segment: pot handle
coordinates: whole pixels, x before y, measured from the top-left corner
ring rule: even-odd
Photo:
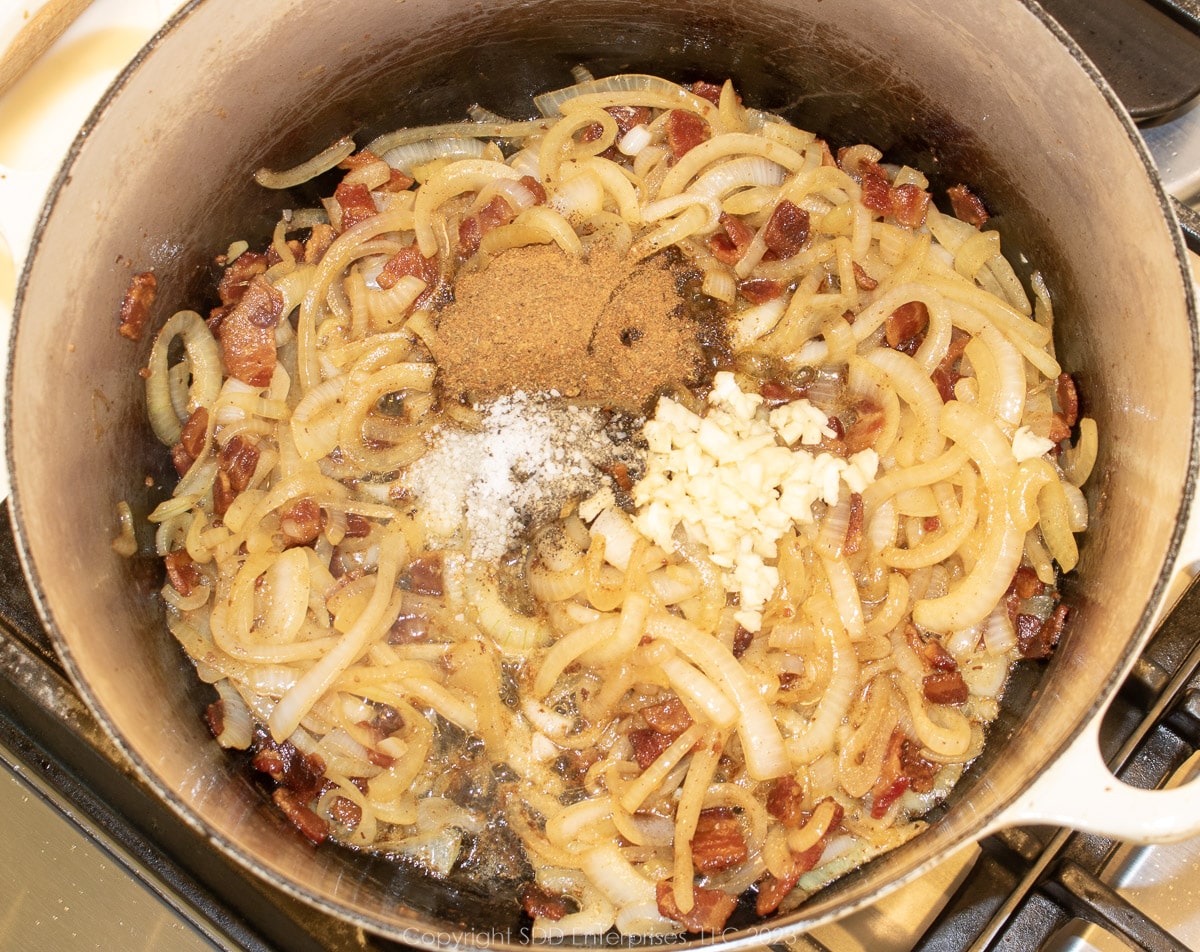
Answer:
[[[1200,835],[1200,775],[1176,786],[1153,790],[1135,787],[1116,778],[1101,756],[1099,738],[1100,716],[1092,718],[1084,730],[1060,757],[1019,797],[1004,810],[993,824],[993,830],[1017,826],[1049,825],[1134,843],[1170,843]],[[1079,791],[1088,791],[1085,799]]]

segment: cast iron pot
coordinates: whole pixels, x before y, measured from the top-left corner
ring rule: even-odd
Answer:
[[[1052,662],[1017,671],[990,744],[920,838],[838,882],[791,914],[760,923],[735,918],[722,940],[736,947],[777,939],[861,907],[933,866],[957,848],[1004,825],[1045,821],[1141,839],[1183,837],[1200,831],[1200,792],[1143,793],[1123,788],[1102,768],[1095,740],[1098,718],[1151,632],[1177,570],[1196,477],[1196,315],[1185,250],[1171,211],[1135,129],[1109,90],[1056,25],[1022,1],[849,0],[524,0],[484,4],[459,0],[294,0],[286,4],[198,0],[186,6],[123,74],[78,137],[43,214],[20,287],[7,397],[14,520],[30,587],[69,674],[121,749],[164,800],[247,868],[295,895],[372,931],[414,943],[519,944],[520,916],[513,898],[434,881],[331,845],[315,849],[276,812],[237,760],[218,749],[199,715],[209,697],[163,627],[153,558],[121,559],[111,551],[120,499],[142,517],[169,489],[167,460],[146,426],[141,378],[150,340],[134,345],[116,333],[116,307],[133,272],[153,268],[160,286],[155,321],[205,292],[212,255],[236,239],[265,240],[280,209],[312,198],[260,191],[248,174],[257,166],[287,167],[350,132],[362,143],[385,128],[458,118],[473,101],[514,117],[528,115],[530,94],[570,83],[570,67],[581,62],[597,74],[646,70],[681,80],[733,77],[747,102],[783,113],[840,146],[865,140],[928,173],[936,194],[959,181],[974,185],[992,210],[1010,258],[1044,272],[1057,306],[1057,347],[1099,425],[1102,451],[1087,492],[1093,515],[1077,572],[1063,585],[1074,611]]]

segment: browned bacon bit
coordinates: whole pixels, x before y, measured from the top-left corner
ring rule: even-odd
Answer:
[[[172,460],[179,475],[184,475],[191,466],[207,449],[208,410],[203,407],[198,407],[189,416],[182,428],[179,442],[172,447]]]
[[[878,281],[870,276],[857,261],[852,261],[852,268],[856,284],[859,289],[868,291],[875,290],[878,286]]]
[[[279,511],[280,529],[284,537],[284,547],[288,548],[300,545],[309,545],[318,539],[323,526],[322,511],[317,503],[309,497],[302,497],[285,504]]]
[[[1071,433],[1071,427],[1067,422],[1066,418],[1061,412],[1055,412],[1051,414],[1047,437],[1055,444],[1060,443],[1070,437]]]
[[[718,220],[722,230],[713,234],[708,243],[709,250],[717,259],[727,264],[736,264],[744,255],[755,235],[754,231],[740,219],[723,212]]]
[[[955,660],[939,641],[934,638],[925,638],[914,624],[908,623],[905,627],[905,639],[916,655],[930,668],[936,671],[956,671],[959,667]]]
[[[823,837],[817,844],[802,853],[792,853],[791,863],[786,874],[778,878],[769,873],[765,874],[757,884],[756,913],[760,916],[766,916],[776,911],[784,899],[795,887],[801,876],[815,867],[824,852],[827,837]]]
[[[648,124],[651,119],[651,110],[647,106],[619,105],[605,108],[606,110],[616,121],[618,129],[618,140],[635,127]]]
[[[933,533],[939,530],[941,526],[940,518],[937,516],[927,516],[922,518],[922,527],[925,532]]]
[[[668,116],[665,128],[668,146],[676,161],[693,148],[710,138],[711,131],[707,122],[695,113],[683,110],[672,110]]]
[[[885,320],[885,334],[888,345],[894,349],[903,349],[902,345],[913,340],[927,328],[929,320],[928,307],[922,301],[911,301],[897,307]]]
[[[218,699],[207,706],[205,712],[205,719],[208,727],[214,738],[219,738],[224,731],[225,727],[225,705],[223,700]]]
[[[416,243],[414,242],[395,253],[384,265],[377,278],[378,286],[384,289],[390,289],[404,276],[415,276],[426,282],[427,287],[422,297],[430,293],[436,284],[440,275],[436,257],[427,258],[422,255]]]
[[[218,470],[227,475],[232,489],[238,493],[246,489],[258,464],[260,453],[255,445],[240,435],[235,435],[220,450],[218,456]]]
[[[253,387],[264,388],[270,383],[276,363],[275,327],[281,317],[284,301],[282,293],[276,289],[261,275],[256,275],[250,282],[240,300],[220,321],[219,335],[223,360],[228,374]]]
[[[530,191],[534,198],[535,205],[540,205],[545,203],[547,199],[547,194],[545,189],[541,182],[533,176],[529,175],[524,175],[519,180],[520,184]]]
[[[885,418],[884,409],[872,400],[864,398],[853,407],[854,419],[850,425],[843,428],[839,450],[849,456],[873,446],[882,430]]]
[[[680,911],[674,897],[672,880],[660,880],[656,885],[657,906],[660,914],[682,925],[687,932],[695,934],[715,934],[721,931],[736,907],[737,899],[720,890],[693,885],[694,905],[686,915]]]
[[[222,305],[231,305],[239,302],[253,278],[264,273],[268,267],[266,254],[247,251],[240,255],[226,267],[218,284],[218,294]]]
[[[362,184],[349,184],[342,182],[335,188],[334,197],[341,211],[339,232],[344,232],[377,214],[377,210],[374,199],[367,187]]]
[[[850,498],[850,507],[849,518],[843,548],[844,554],[853,555],[859,551],[864,537],[864,508],[862,496],[858,493],[851,493]]]
[[[1071,374],[1063,372],[1056,380],[1056,395],[1060,411],[1068,427],[1074,427],[1079,420],[1079,401],[1077,389]]]
[[[626,463],[617,461],[609,466],[603,467],[603,471],[609,474],[616,483],[619,489],[624,492],[629,492],[633,490],[634,483]]]
[[[388,181],[377,187],[383,191],[394,192],[404,191],[412,186],[415,180],[398,169],[390,168],[390,173]],[[382,160],[368,149],[364,149],[343,160],[338,167],[349,170],[357,170]]]
[[[364,538],[370,534],[371,528],[371,524],[368,519],[356,513],[346,513],[346,520],[345,537],[350,538]]]
[[[872,210],[884,214],[891,213],[892,209],[891,187],[884,169],[877,163],[867,160],[862,160],[860,166],[862,195],[861,200],[863,205]]]
[[[1044,621],[1037,616],[1024,614],[1018,615],[1016,625],[1018,647],[1022,657],[1032,659],[1043,659],[1049,656],[1060,638],[1069,610],[1067,606],[1060,603]]]
[[[823,139],[817,139],[815,143],[820,150],[822,159],[821,163],[822,167],[837,167],[838,163],[827,141]]]
[[[329,823],[313,811],[301,798],[291,791],[282,787],[274,790],[272,796],[275,803],[299,831],[314,844],[319,845],[329,836]]]
[[[664,700],[642,708],[640,712],[650,727],[672,739],[680,735],[692,725],[693,719],[680,699],[673,695]]]
[[[898,727],[891,735],[878,779],[872,789],[872,805],[871,814],[873,818],[879,819],[885,816],[892,805],[908,788],[911,781],[905,769],[905,754],[910,742],[904,733]]]
[[[754,634],[739,624],[735,630],[732,647],[731,650],[735,658],[740,658],[749,648],[754,640]]]
[[[806,395],[806,390],[797,387],[785,381],[769,380],[763,383],[760,388],[760,394],[763,398],[765,405],[770,409],[800,399]]]
[[[520,899],[523,910],[530,918],[558,921],[568,914],[569,910],[568,903],[562,897],[551,895],[533,882],[525,882],[520,889]]]
[[[388,643],[393,645],[418,643],[426,641],[429,636],[429,619],[422,615],[402,615],[392,624],[387,636]]]
[[[930,194],[913,184],[905,184],[891,188],[889,193],[892,215],[900,225],[910,228],[919,228],[924,222],[931,199]]]
[[[969,696],[969,689],[960,672],[956,671],[936,671],[924,677],[922,686],[924,697],[932,703],[945,705],[960,704],[965,702]]]
[[[133,275],[121,302],[119,330],[120,335],[131,340],[140,340],[149,318],[150,310],[156,294],[157,280],[152,272],[147,271]]]
[[[323,787],[325,763],[319,755],[305,755],[290,742],[276,743],[265,730],[255,732],[252,763],[255,769],[270,776],[273,781],[305,799],[315,796]]]
[[[767,278],[752,278],[737,281],[737,290],[753,304],[761,304],[779,297],[784,293],[785,288],[781,282]]]
[[[164,563],[167,575],[171,584],[180,595],[186,597],[191,595],[195,589],[203,584],[204,579],[201,570],[185,549],[178,549],[167,554],[164,558]]]
[[[322,259],[336,237],[336,233],[328,223],[322,222],[313,225],[310,235],[304,245],[303,261],[308,264],[317,264]]]
[[[735,867],[745,862],[750,854],[734,810],[728,807],[714,807],[700,811],[696,828],[691,844],[694,866],[700,873],[714,873]]]
[[[345,829],[354,830],[362,820],[362,808],[356,803],[345,796],[336,796],[329,805],[329,812],[333,819]]]
[[[788,828],[799,827],[803,818],[804,786],[791,775],[785,775],[775,779],[768,794],[765,806],[768,813]]]
[[[768,251],[777,259],[787,259],[792,257],[804,247],[809,240],[810,222],[808,212],[786,199],[778,202],[764,229],[763,238]]]
[[[640,769],[645,770],[670,746],[674,738],[651,728],[635,728],[629,731],[629,739],[635,759]]]
[[[443,561],[440,554],[430,554],[417,557],[409,563],[408,576],[412,591],[422,594],[438,596],[442,595],[444,590]]]
[[[379,190],[393,193],[398,192],[407,191],[415,183],[415,179],[401,171],[391,167],[388,181],[378,186]]]
[[[479,218],[475,216],[468,216],[460,222],[458,230],[458,254],[465,259],[470,257],[478,251],[482,235],[482,231]]]
[[[1046,587],[1032,567],[1023,565],[1018,568],[1010,585],[1009,592],[1016,595],[1018,599],[1025,600],[1045,593]]]
[[[285,242],[289,250],[296,260],[303,260],[304,254],[304,246],[299,240],[291,239]],[[266,252],[267,256],[268,264],[272,266],[283,260],[282,256],[273,242]]]
[[[990,216],[982,200],[970,190],[968,186],[961,184],[948,188],[947,192],[955,217],[973,226],[978,229],[989,220]]]
[[[716,84],[701,80],[698,80],[691,85],[690,89],[693,94],[708,101],[714,105],[719,105],[722,88],[721,84]]]
[[[937,387],[943,402],[948,402],[954,398],[954,386],[962,376],[956,368],[967,344],[971,338],[969,334],[956,327],[952,329],[951,341],[946,354],[938,367],[934,369],[931,377]]]

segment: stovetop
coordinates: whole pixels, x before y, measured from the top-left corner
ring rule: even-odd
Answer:
[[[0,949],[216,949],[240,952],[397,952],[402,946],[364,934],[253,878],[169,810],[139,780],[70,687],[23,583],[6,508],[0,507],[0,764],[0,938]],[[966,848],[936,871],[866,910],[793,941],[791,949],[835,952],[927,950],[1160,950],[1200,949],[1200,840],[1168,847],[1138,847],[1046,827],[1004,831]],[[1197,0],[1044,0],[1045,7],[1072,29],[1137,117],[1167,188],[1193,223],[1200,192],[1200,4]],[[53,168],[106,83],[177,5],[177,0],[94,0],[92,7],[39,65],[41,86],[0,97],[0,208],[30,225]],[[1102,721],[1105,757],[1121,779],[1146,788],[1179,782],[1200,771],[1200,588],[1192,587],[1157,633]],[[10,263],[0,257],[0,319],[11,304],[13,277],[22,257],[20,226]],[[1106,60],[1115,35],[1123,55]],[[0,474],[0,499],[8,491]]]

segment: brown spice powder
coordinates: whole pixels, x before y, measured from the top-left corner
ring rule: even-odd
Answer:
[[[455,285],[455,301],[442,310],[438,327],[440,342],[433,350],[448,394],[480,400],[519,390],[534,392],[556,391],[572,400],[638,411],[666,384],[697,381],[704,365],[699,326],[684,313],[679,276],[663,254],[643,261],[631,261],[606,244],[599,244],[578,260],[551,244],[513,248],[494,257],[483,270],[461,276]]]

